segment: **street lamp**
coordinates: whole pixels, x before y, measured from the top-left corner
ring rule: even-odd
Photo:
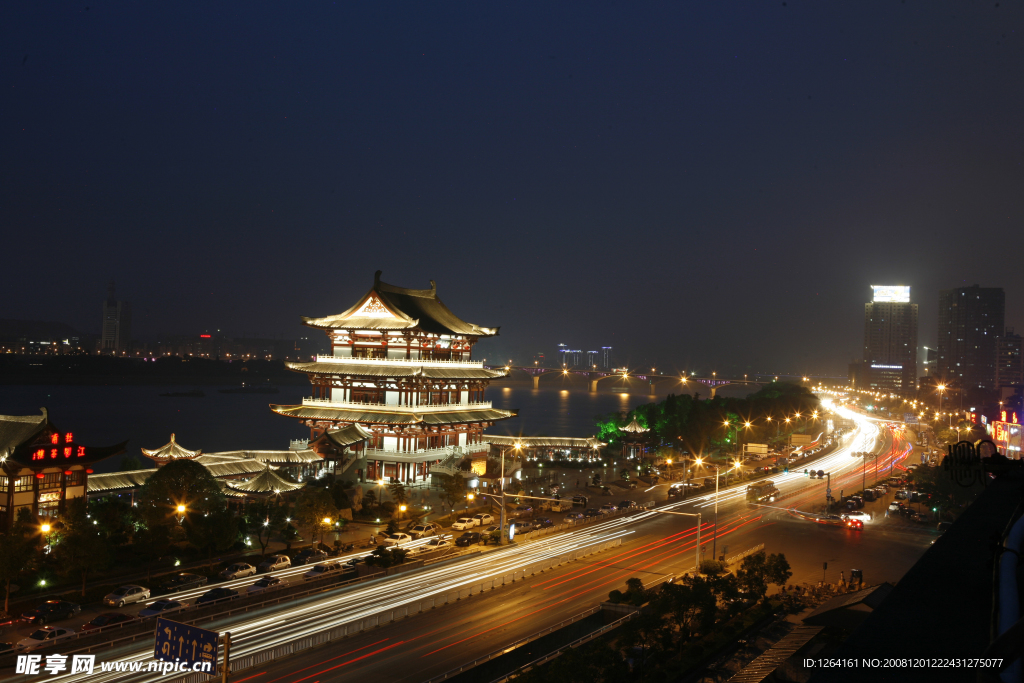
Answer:
[[[719,487],[719,480],[721,467],[719,465],[709,464],[708,466],[714,468],[716,472],[715,483],[716,481],[715,502],[715,506],[714,510],[715,518],[715,523],[713,541],[713,559],[717,560],[717,521],[718,509]],[[703,462],[702,458],[698,458],[695,462],[697,466],[701,466]],[[739,463],[734,461],[734,468],[739,469]],[[726,470],[727,474],[733,468],[730,468]]]
[[[499,518],[499,543],[504,546],[508,541],[508,537],[505,531],[505,502],[504,479],[504,459],[507,448],[501,448],[501,462],[500,477],[499,481],[501,489],[501,504]],[[517,451],[521,450],[521,443],[517,442],[513,444],[513,449]]]
[[[42,533],[45,535],[46,541],[47,552],[49,552],[50,541],[49,537],[51,529],[51,525],[47,523],[43,523],[40,528]]]
[[[186,512],[186,506],[182,504],[176,505],[176,511],[178,515],[177,520],[179,525],[183,524],[183,520]]]
[[[323,546],[323,540],[324,534],[326,530],[330,525],[333,520],[329,517],[323,517],[323,525],[321,531],[321,538],[320,545]]]

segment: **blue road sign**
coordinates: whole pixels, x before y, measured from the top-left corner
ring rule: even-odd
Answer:
[[[159,617],[156,628],[154,658],[160,661],[197,663],[210,662],[212,671],[217,671],[219,634],[220,633],[183,624]]]

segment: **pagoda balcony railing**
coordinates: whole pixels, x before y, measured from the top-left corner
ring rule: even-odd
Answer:
[[[465,455],[475,453],[486,452],[490,451],[490,444],[485,442],[463,446],[403,451],[369,448],[365,449],[366,458],[386,460],[390,458],[399,460],[408,459],[414,459],[421,461],[428,459],[442,460],[460,454],[453,449],[461,449],[461,454]]]
[[[376,402],[347,402],[333,401],[329,399],[303,398],[302,405],[359,410],[380,410],[390,412],[422,413],[427,412],[447,412],[457,410],[491,409],[493,406],[491,401],[476,402],[409,405],[388,404]]]
[[[443,360],[426,360],[399,358],[363,358],[326,355],[316,355],[316,362],[355,364],[377,365],[400,364],[405,365],[409,364],[427,367],[449,367],[453,366],[462,367],[483,368],[483,361]]]

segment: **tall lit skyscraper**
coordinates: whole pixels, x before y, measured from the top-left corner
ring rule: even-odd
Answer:
[[[940,291],[939,297],[937,377],[943,381],[957,383],[967,392],[993,390],[996,385],[996,339],[1004,333],[1005,294],[1002,288],[984,288],[974,286]]]
[[[995,386],[1000,387],[1024,386],[1024,347],[1022,347],[1022,337],[1014,332],[1013,328],[1007,328],[1004,334],[996,340],[996,363]]]
[[[602,367],[607,370],[611,368],[611,358],[612,346],[602,346]]]
[[[909,394],[916,391],[917,357],[918,305],[910,302],[910,286],[873,286],[873,300],[865,306],[864,350],[862,375],[867,387],[896,393]]]
[[[115,300],[114,282],[110,282],[108,289],[108,297],[103,303],[103,308],[100,350],[105,353],[118,353],[130,351],[131,342],[131,307],[129,302]]]

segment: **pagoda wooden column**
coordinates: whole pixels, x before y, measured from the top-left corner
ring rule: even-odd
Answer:
[[[38,516],[39,510],[38,500],[39,498],[39,479],[33,471],[32,475],[33,479],[33,489],[32,512],[34,516]]]
[[[66,507],[67,479],[66,470],[62,470],[61,477],[61,487],[60,498],[58,502],[58,513],[62,515],[65,511]]]

